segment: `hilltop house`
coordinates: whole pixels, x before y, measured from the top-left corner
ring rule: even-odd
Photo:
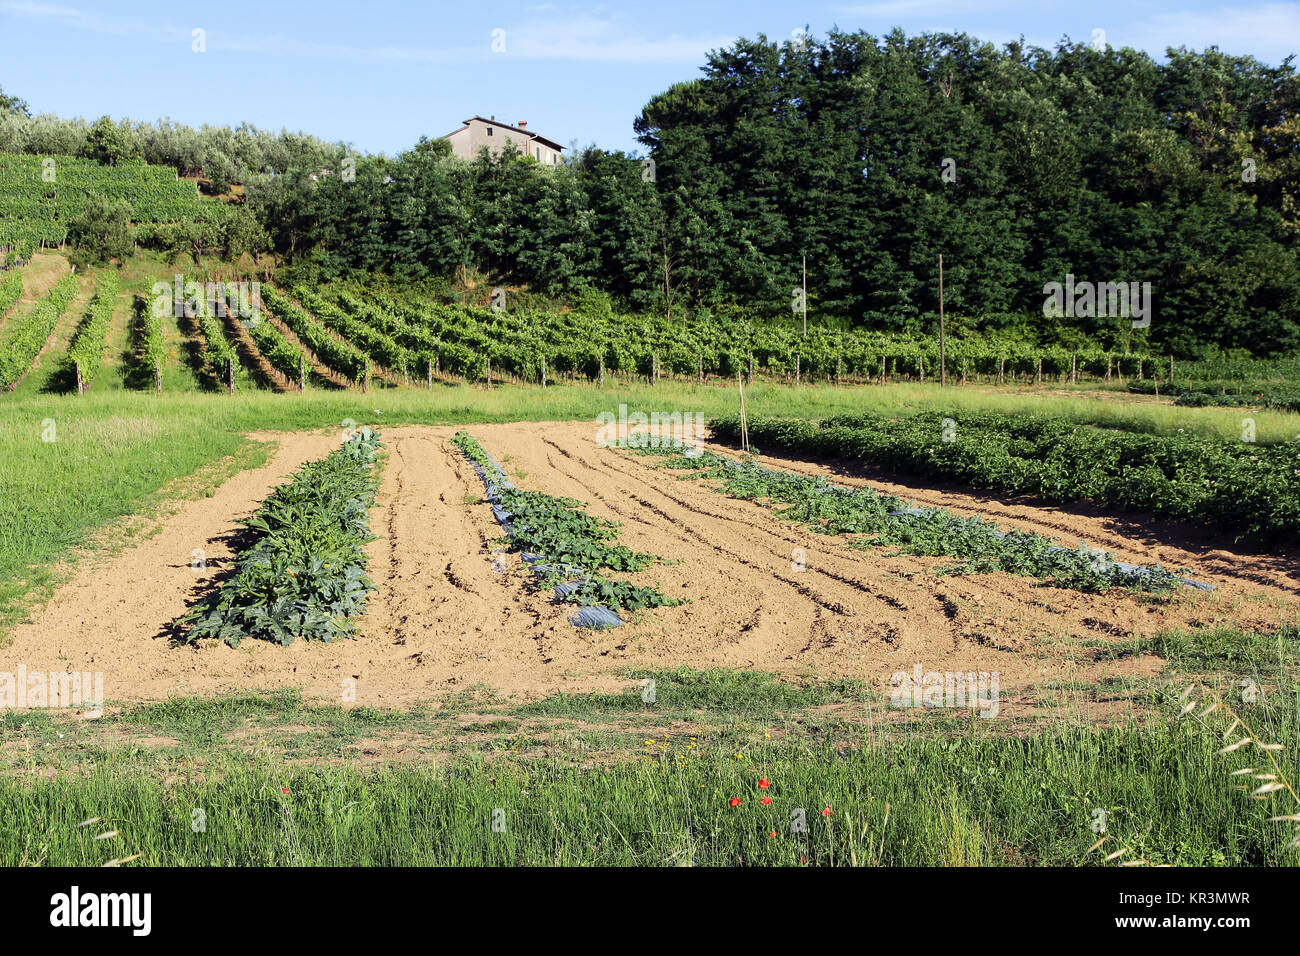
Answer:
[[[522,153],[535,159],[543,165],[557,165],[561,163],[563,146],[556,142],[527,129],[527,121],[520,121],[514,126],[497,121],[492,117],[474,116],[464,121],[463,127],[445,136],[452,146],[452,154],[465,160],[473,160],[485,146],[493,156],[498,154],[507,142],[511,142]]]

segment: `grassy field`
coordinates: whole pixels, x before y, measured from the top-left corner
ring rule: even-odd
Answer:
[[[94,722],[53,711],[0,712],[0,864],[101,864],[129,858],[150,864],[480,864],[823,865],[1063,864],[1295,865],[1294,825],[1267,819],[1300,811],[1290,788],[1250,799],[1260,773],[1296,780],[1300,703],[1294,687],[1298,633],[1292,626],[1272,634],[1225,628],[1173,632],[1081,649],[1096,656],[1154,655],[1165,662],[1159,677],[1039,687],[1024,719],[989,721],[955,711],[899,712],[866,685],[719,670],[628,673],[625,692],[513,700],[474,687],[408,711],[311,706],[295,693],[192,698],[114,708]],[[132,266],[110,323],[102,372],[87,396],[56,394],[47,385],[89,296],[89,278],[33,373],[0,401],[0,636],[71,573],[83,549],[120,549],[146,526],[133,520],[211,492],[235,471],[265,463],[272,447],[254,433],[370,426],[584,420],[619,410],[699,412],[710,418],[737,411],[734,382],[589,385],[336,389],[274,395],[244,378],[236,396],[207,391],[184,330],[168,322],[163,395],[154,395],[133,368],[130,290],[157,271],[157,263]],[[1178,407],[1155,397],[1096,387],[785,386],[758,382],[744,391],[749,415],[819,418],[853,412],[1029,413],[1151,434],[1193,433],[1237,442],[1248,414],[1262,445],[1296,438],[1300,418],[1280,411]],[[1224,754],[1227,709],[1202,705],[1180,718],[1182,689],[1202,681],[1235,705],[1257,739],[1286,747],[1262,752],[1254,742]],[[639,689],[654,679],[658,698],[647,704]],[[1243,680],[1260,693],[1243,702]]]
[[[1264,757],[1255,747],[1221,754],[1226,716],[1176,715],[1182,702],[1154,684],[1127,689],[1155,705],[1101,725],[1069,712],[1077,691],[1062,688],[1063,712],[1008,732],[976,717],[928,712],[905,718],[862,687],[832,682],[781,683],[757,672],[682,671],[630,675],[625,693],[563,696],[522,704],[473,690],[412,712],[306,706],[295,694],[176,699],[80,723],[37,713],[4,717],[9,766],[0,781],[0,864],[97,865],[132,857],[152,865],[1123,865],[1296,865],[1293,826],[1267,819],[1297,809],[1289,792],[1259,803],[1238,790],[1239,771]],[[1298,700],[1272,691],[1239,709],[1261,741],[1286,744],[1279,766],[1295,780]],[[656,681],[657,700],[646,704],[639,689],[648,677]]]

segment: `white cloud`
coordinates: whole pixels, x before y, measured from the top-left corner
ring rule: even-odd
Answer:
[[[1226,53],[1239,54],[1247,51],[1266,62],[1276,64],[1290,54],[1300,52],[1300,3],[1269,3],[1251,7],[1226,6],[1210,11],[1190,11],[1163,13],[1137,21],[1128,27],[1108,31],[1107,41],[1113,46],[1130,46],[1145,50],[1162,60],[1165,48],[1185,46],[1194,50],[1216,45]]]
[[[111,18],[65,6],[21,0],[0,0],[0,13],[56,23],[64,27],[115,35],[148,36],[162,42],[190,45],[192,28],[206,28],[206,50],[285,56],[297,56],[359,62],[459,62],[491,56],[492,36],[486,30],[480,38],[467,36],[461,45],[438,48],[393,45],[372,47],[328,43],[277,34],[229,33],[198,22],[185,27]],[[736,37],[727,35],[697,36],[670,35],[651,37],[625,28],[613,20],[580,14],[566,19],[536,19],[516,25],[502,24],[506,38],[504,58],[645,63],[679,62],[700,63],[708,50],[730,45]]]

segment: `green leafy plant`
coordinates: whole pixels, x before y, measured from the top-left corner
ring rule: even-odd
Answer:
[[[659,560],[656,556],[631,550],[623,545],[610,543],[618,534],[616,523],[595,518],[582,510],[582,501],[503,486],[497,488],[498,505],[510,515],[506,537],[510,550],[540,557],[537,566],[549,569],[538,576],[538,586],[558,588],[560,600],[587,606],[602,606],[633,611],[651,607],[681,604],[654,588],[605,577],[597,572],[607,570],[628,572],[640,570]],[[473,437],[461,430],[452,441],[473,463],[493,472],[497,467]]]
[[[668,465],[717,482],[721,491],[734,497],[779,504],[778,516],[827,535],[856,534],[855,546],[866,548],[892,546],[907,554],[956,557],[964,563],[944,569],[944,574],[1000,571],[1045,579],[1055,585],[1083,591],[1100,591],[1113,586],[1164,593],[1177,585],[1178,577],[1157,565],[1134,574],[1106,552],[1081,545],[1076,549],[1061,548],[1055,540],[1025,532],[1002,530],[998,524],[980,516],[960,516],[941,508],[916,509],[901,499],[867,487],[847,488],[831,484],[824,477],[803,475],[765,467],[752,460],[739,461],[706,450],[688,457],[680,443],[631,449],[634,454],[669,456]]]
[[[254,534],[254,542],[240,554],[232,576],[214,593],[177,622],[185,643],[213,637],[236,647],[244,637],[263,638],[286,646],[298,637],[328,641],[355,635],[353,617],[362,611],[373,584],[367,574],[364,546],[370,539],[368,516],[377,488],[375,465],[381,443],[375,431],[364,427],[351,435],[341,448],[324,459],[304,465],[290,482],[276,489],[244,524]]]

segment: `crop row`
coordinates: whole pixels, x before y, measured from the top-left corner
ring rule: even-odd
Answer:
[[[364,546],[370,540],[369,515],[377,491],[376,458],[382,446],[377,432],[364,427],[351,434],[341,448],[323,459],[305,464],[289,482],[277,488],[244,523],[256,537],[239,555],[232,576],[214,593],[177,622],[184,641],[191,643],[204,638],[220,639],[235,647],[247,636],[288,644],[299,638],[329,641],[356,633],[352,618],[363,610],[369,592],[375,588],[366,572],[367,562]]]
[[[622,373],[730,376],[750,372],[828,380],[839,376],[877,381],[882,376],[939,377],[940,344],[937,336],[884,333],[861,329],[843,330],[811,325],[806,334],[797,325],[753,322],[739,316],[695,317],[687,324],[657,315],[582,312],[561,313],[430,304],[349,286],[358,297],[400,314],[411,324],[422,324],[444,341],[455,342],[475,355],[479,368],[486,357],[497,367],[529,380],[538,381],[542,359],[550,370],[597,377],[600,369]],[[945,343],[945,365],[949,378],[981,375],[991,378],[1148,377],[1168,369],[1168,360],[1150,352],[1119,353],[1095,347],[1077,349],[1043,348],[1021,342],[952,337]]]
[[[296,286],[291,291],[305,309],[329,329],[366,354],[381,367],[396,372],[407,374],[415,368],[415,356],[407,349],[382,332],[359,320],[302,286]]]
[[[298,339],[326,366],[354,382],[360,382],[364,377],[367,364],[367,357],[354,346],[335,338],[315,319],[292,301],[287,295],[272,287],[264,286],[262,290],[263,303],[286,324]]]
[[[234,391],[234,380],[239,361],[237,351],[228,338],[220,319],[215,316],[210,308],[201,307],[197,316],[198,326],[204,341],[204,359],[207,370],[215,379],[226,383],[230,390]]]
[[[0,281],[0,318],[2,318],[21,296],[23,289],[22,274],[16,270],[6,275],[3,281]]]
[[[27,315],[12,321],[7,325],[4,341],[0,343],[0,388],[12,389],[20,378],[27,372],[77,292],[77,281],[70,275],[60,279],[45,298],[35,305]]]
[[[1195,391],[1184,392],[1176,397],[1175,404],[1182,406],[1198,407],[1215,406],[1227,407],[1262,408],[1300,413],[1300,391],[1279,391],[1275,390],[1252,395],[1224,393],[1218,394]]]
[[[248,324],[249,333],[262,356],[276,369],[286,376],[291,382],[300,381],[305,372],[305,356],[302,350],[288,342],[275,325],[264,317]]]
[[[611,543],[617,536],[617,524],[587,515],[580,500],[521,490],[509,483],[496,465],[472,436],[461,430],[452,441],[480,470],[489,489],[489,500],[499,521],[503,523],[510,550],[519,552],[532,569],[539,586],[552,588],[559,600],[599,609],[635,610],[681,603],[656,589],[606,577],[599,572],[606,570],[628,572],[640,570],[658,560],[654,555],[632,551],[624,545]],[[616,626],[617,622],[609,620],[607,626]]]
[[[144,297],[137,297],[136,306],[138,321],[138,350],[139,358],[151,376],[157,391],[161,393],[162,383],[162,372],[165,361],[165,340],[161,316],[155,315]]]
[[[984,573],[998,571],[1041,578],[1057,586],[1092,592],[1116,586],[1161,593],[1183,584],[1205,587],[1182,579],[1159,566],[1137,566],[1118,561],[1113,555],[1080,542],[1078,549],[1063,548],[1055,540],[1031,533],[1003,529],[995,522],[978,515],[960,516],[942,508],[917,508],[896,497],[866,487],[848,488],[831,484],[824,477],[804,475],[761,466],[752,460],[739,461],[707,450],[690,450],[668,444],[633,448],[637,453],[670,457],[669,466],[693,472],[693,476],[718,481],[720,491],[733,497],[785,505],[777,516],[808,526],[817,533],[856,535],[855,547],[896,547],[901,553],[958,558],[962,564],[944,569],[944,573]]]
[[[101,367],[106,338],[118,291],[118,279],[115,273],[108,273],[99,280],[94,299],[89,307],[87,316],[77,330],[67,352],[67,359],[80,391],[89,386]]]
[[[864,462],[892,472],[935,478],[1062,503],[1085,500],[1119,509],[1198,523],[1242,536],[1279,537],[1300,532],[1300,441],[1261,446],[1186,435],[1156,436],[1088,426],[1050,417],[965,414],[955,417],[929,411],[898,419],[863,414],[835,417],[819,422],[757,418],[747,423],[750,442],[767,450]],[[726,417],[710,423],[715,436],[737,444],[740,434],[737,418]]]

